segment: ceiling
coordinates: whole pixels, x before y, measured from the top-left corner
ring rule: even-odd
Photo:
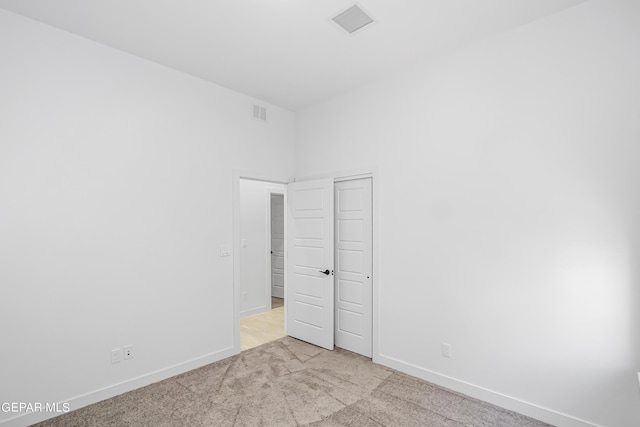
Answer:
[[[486,37],[506,31],[580,3],[587,0],[363,0],[356,1],[376,22],[350,36],[330,19],[354,4],[354,0],[0,0],[0,7],[132,54],[187,73],[293,111],[312,105],[420,61],[426,60]]]

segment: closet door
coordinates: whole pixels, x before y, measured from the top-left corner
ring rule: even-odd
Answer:
[[[334,348],[334,292],[333,273],[334,231],[333,220],[334,208],[333,203],[334,187],[332,178],[323,180],[297,182],[288,184],[287,247],[287,281],[285,302],[287,309],[287,331],[288,335],[331,350]]]
[[[335,342],[336,346],[370,357],[372,356],[372,201],[372,179],[366,178],[335,183]]]

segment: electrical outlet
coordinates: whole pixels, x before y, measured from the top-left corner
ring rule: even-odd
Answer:
[[[452,351],[451,344],[443,342],[442,345],[442,354],[444,357],[451,358],[452,356]]]
[[[113,364],[120,363],[122,359],[122,350],[119,348],[111,350],[111,363]]]
[[[133,347],[132,345],[128,345],[128,346],[123,347],[123,357],[125,360],[133,358]]]
[[[242,299],[243,301],[247,301],[247,292],[243,292],[242,295]]]

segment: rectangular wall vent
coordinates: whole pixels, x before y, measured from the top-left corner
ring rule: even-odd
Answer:
[[[267,112],[266,108],[255,104],[253,106],[253,118],[262,121],[266,121],[267,119]]]
[[[350,34],[352,34],[356,31],[374,22],[372,18],[367,15],[359,6],[355,5],[334,17],[332,20]]]

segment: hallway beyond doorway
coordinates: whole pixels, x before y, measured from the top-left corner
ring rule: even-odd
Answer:
[[[250,349],[285,336],[284,329],[284,299],[272,297],[272,310],[267,312],[247,317],[240,319],[241,351]]]

